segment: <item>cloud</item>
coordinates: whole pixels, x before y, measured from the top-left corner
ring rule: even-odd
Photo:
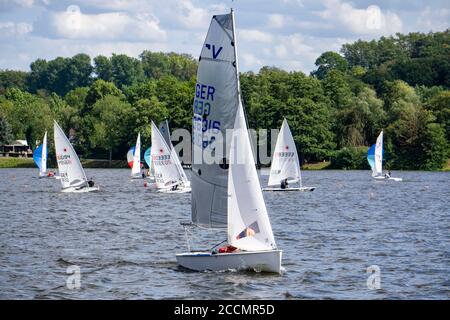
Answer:
[[[398,15],[389,11],[382,11],[377,5],[371,5],[365,9],[355,9],[350,3],[342,2],[339,0],[325,0],[324,4],[326,8],[325,10],[315,12],[319,17],[343,26],[353,33],[359,35],[388,35],[402,31],[402,21]]]
[[[280,14],[271,14],[268,16],[268,20],[267,23],[270,29],[271,28],[278,29],[283,27],[284,25],[284,16]]]
[[[10,22],[0,22],[0,38],[7,38],[5,39],[22,37],[25,35],[31,32],[33,28],[31,24],[23,22],[17,23],[9,21]]]
[[[53,12],[49,12],[42,20],[37,23],[38,27],[35,33],[55,38],[72,39],[83,39],[90,40],[94,39],[103,40],[117,40],[121,41],[126,40],[130,41],[157,40],[164,40],[166,37],[166,32],[159,27],[159,22],[153,15],[143,12],[132,15],[125,12],[112,12],[96,14],[83,14],[78,6],[73,5],[68,7],[66,11]]]
[[[241,29],[239,30],[238,31],[238,35],[239,41],[259,42],[266,43],[271,43],[273,40],[273,36],[269,33],[263,32],[258,30],[248,29]]]
[[[33,6],[34,2],[34,0],[0,0],[0,8],[2,11],[5,10],[10,10],[18,7],[29,8]]]
[[[417,19],[417,25],[422,29],[429,31],[443,30],[450,27],[450,9],[443,8],[437,9],[432,9],[431,7],[427,6],[420,14]]]

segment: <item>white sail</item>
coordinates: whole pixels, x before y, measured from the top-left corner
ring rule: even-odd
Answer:
[[[288,182],[293,183],[301,181],[300,165],[295,143],[286,119],[284,119],[277,140],[273,156],[268,184],[268,186],[280,186],[282,180],[288,179]]]
[[[173,159],[173,153],[169,146],[166,143],[157,126],[153,122],[151,123],[152,135],[152,143],[151,154],[152,162],[155,174],[155,180],[157,188],[166,188],[175,184],[179,183],[182,179],[179,170],[176,165]]]
[[[189,181],[183,169],[177,153],[171,141],[169,125],[167,120],[165,120],[161,122],[159,126],[159,130],[167,145],[168,145],[172,152],[171,154],[172,158],[180,173],[181,177],[182,180],[185,184],[189,182]]]
[[[233,128],[239,100],[239,84],[237,74],[237,60],[235,50],[235,42],[233,14],[213,15],[200,56],[197,74],[197,81],[194,99],[193,132],[193,157],[191,182],[192,190],[192,221],[196,224],[211,227],[226,227],[227,215],[227,193],[229,145],[226,140],[226,130]],[[212,164],[202,158],[203,150],[213,151],[217,158],[222,159]],[[224,141],[215,147],[213,141]]]
[[[131,175],[134,176],[140,175],[141,163],[141,148],[140,133],[139,133],[137,138],[133,156],[133,164],[132,168]]]
[[[79,159],[72,145],[62,130],[59,126],[55,120],[54,123],[54,135],[56,156],[60,179],[63,189],[71,187],[78,187],[87,185],[87,180],[86,176]]]
[[[382,130],[376,141],[375,150],[375,164],[373,172],[373,175],[382,175],[382,169],[383,149],[383,132]]]
[[[228,243],[233,246],[240,249],[250,251],[270,250],[276,248],[274,237],[262,193],[255,165],[242,105],[240,104],[238,108],[238,112],[236,116],[235,126],[232,137],[230,151],[230,161],[228,185]]]

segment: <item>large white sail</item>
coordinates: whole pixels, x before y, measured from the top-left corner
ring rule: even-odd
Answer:
[[[376,141],[375,150],[375,169],[373,173],[373,175],[382,175],[382,169],[383,149],[383,132],[382,130]]]
[[[152,143],[151,152],[152,164],[154,169],[155,175],[155,180],[157,188],[166,188],[176,184],[182,180],[181,176],[176,164],[173,160],[173,154],[171,149],[166,143],[157,126],[153,122],[151,123],[152,135]]]
[[[138,137],[137,138],[133,156],[133,164],[132,168],[131,175],[134,176],[140,175],[141,163],[141,148],[140,133],[138,133]]]
[[[256,169],[251,146],[249,138],[242,105],[239,105],[235,126],[232,137],[230,151],[230,160],[228,188],[228,243],[239,249],[250,251],[269,250],[276,248],[274,237],[262,193],[259,180]]]
[[[295,143],[286,119],[284,119],[277,140],[272,161],[269,179],[268,186],[280,186],[282,180],[287,179],[291,183],[293,183],[301,181],[300,169],[300,165]]]
[[[55,142],[56,156],[60,178],[61,183],[63,189],[71,187],[78,187],[87,185],[87,179],[84,171],[82,167],[79,159],[72,145],[62,130],[59,126],[55,120],[54,122],[54,138]]]
[[[196,224],[212,227],[225,227],[227,220],[227,193],[229,145],[226,140],[226,130],[233,128],[239,100],[239,84],[237,74],[237,60],[235,52],[235,39],[233,13],[213,16],[199,59],[196,88],[194,98],[192,175],[191,179],[192,193],[192,221]],[[204,150],[211,152],[220,160],[212,164],[201,157]]]
[[[186,184],[189,181],[183,169],[177,153],[171,142],[169,125],[167,120],[165,120],[161,122],[159,126],[159,130],[167,145],[171,149],[172,153],[171,154],[172,158],[180,173],[182,181]]]

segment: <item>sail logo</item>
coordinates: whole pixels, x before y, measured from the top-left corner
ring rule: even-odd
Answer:
[[[57,160],[66,160],[70,159],[70,155],[68,154],[64,155],[57,155]]]
[[[224,47],[219,47],[216,51],[216,47],[213,43],[213,45],[209,44],[205,44],[205,46],[208,50],[212,51],[212,55],[213,59],[217,59],[217,58],[219,55],[223,48]]]
[[[292,152],[277,152],[276,151],[275,156],[277,156],[281,158],[294,157],[294,154],[296,153]]]

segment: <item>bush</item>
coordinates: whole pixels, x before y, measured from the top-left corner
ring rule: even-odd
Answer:
[[[342,169],[357,170],[370,169],[367,160],[367,155],[368,147],[362,147],[358,148],[354,147],[345,147],[335,152],[335,153],[331,159],[330,169]]]

